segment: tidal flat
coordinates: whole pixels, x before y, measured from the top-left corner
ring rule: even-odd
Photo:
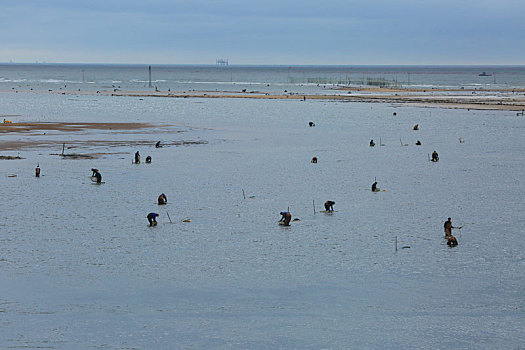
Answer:
[[[77,96],[74,100],[60,94],[0,93],[0,111],[17,116],[12,123],[145,123],[159,128],[112,131],[96,129],[34,133],[1,133],[2,142],[33,141],[44,143],[0,152],[5,156],[20,156],[24,159],[0,160],[0,316],[3,323],[0,342],[4,348],[105,349],[153,349],[172,348],[205,349],[386,349],[517,349],[525,342],[524,284],[525,280],[524,141],[525,120],[513,111],[434,108],[389,102],[369,103],[334,100],[193,98],[170,99],[142,96]],[[443,222],[451,216],[459,246],[451,248],[444,243]],[[63,144],[76,146],[67,152],[100,155],[93,159],[68,159],[60,156]],[[289,209],[296,221],[289,227],[278,226],[279,212]],[[90,180],[91,168],[100,169],[105,185],[94,185]],[[131,164],[135,152],[152,157],[152,164]],[[145,216],[150,212],[160,213],[157,227],[149,227]],[[325,200],[334,200],[334,214],[319,213]],[[159,207],[155,201],[160,193],[166,193],[169,204]],[[373,193],[369,189],[375,178],[383,192]],[[427,159],[435,149],[441,160],[434,164]],[[41,178],[33,176],[37,163],[41,169]],[[164,147],[154,148],[158,140]]]

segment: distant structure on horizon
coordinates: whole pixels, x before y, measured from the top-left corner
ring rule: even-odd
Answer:
[[[228,59],[227,59],[220,58],[216,60],[216,65],[221,66],[227,66],[228,64]]]

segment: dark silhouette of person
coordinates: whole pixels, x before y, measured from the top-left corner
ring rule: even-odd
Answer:
[[[165,194],[163,193],[159,195],[158,200],[158,204],[161,205],[167,204],[167,198]]]
[[[452,236],[452,229],[456,227],[452,226],[451,220],[450,216],[447,221],[444,224],[444,228],[445,236],[448,237]]]
[[[439,161],[439,157],[437,152],[435,149],[432,154],[432,161],[435,162]]]
[[[451,247],[457,246],[458,244],[457,239],[452,235],[451,235],[447,237],[447,245]]]
[[[290,222],[292,217],[290,212],[280,212],[280,213],[282,216],[280,220],[279,221],[284,223],[284,225],[288,226]]]
[[[328,211],[333,211],[333,205],[336,203],[333,201],[326,201],[324,204],[325,210]]]
[[[150,226],[156,226],[157,224],[156,217],[160,215],[157,213],[152,213],[154,212],[147,214],[147,218],[149,222]]]
[[[94,170],[94,176],[96,179],[96,183],[100,184],[102,179],[102,177],[98,169],[91,169]]]

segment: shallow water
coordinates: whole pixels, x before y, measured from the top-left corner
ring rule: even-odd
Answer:
[[[517,349],[524,343],[524,206],[525,186],[523,178],[525,121],[513,112],[404,107],[400,105],[307,101],[176,99],[117,97],[78,97],[73,99],[52,95],[1,94],[0,109],[25,121],[136,121],[174,124],[182,133],[117,136],[133,140],[150,140],[151,146],[138,148],[114,147],[109,152],[130,152],[91,160],[63,160],[48,154],[60,152],[64,135],[23,136],[57,140],[57,149],[39,148],[19,152],[26,159],[0,162],[0,173],[0,307],[2,347],[146,349],[156,348],[221,349],[340,349],[344,348]],[[461,230],[455,230],[460,246],[451,249],[445,245],[442,226],[448,215]],[[160,139],[164,142],[178,140],[205,140],[207,144],[154,149],[153,144]],[[289,227],[278,226],[279,212],[288,209],[300,220]],[[136,151],[153,157],[153,164],[131,165],[132,155]],[[93,185],[88,178],[92,167],[100,168],[105,185]],[[328,199],[336,201],[334,214],[314,213]],[[158,227],[148,227],[145,215],[153,210],[160,214]],[[168,206],[158,207],[155,200],[162,191],[168,196]],[[387,192],[373,193],[369,189],[375,178]],[[441,162],[428,162],[428,154],[437,149]],[[33,177],[36,162],[42,169],[42,178]],[[113,139],[112,134],[95,134],[92,139]],[[377,142],[374,148],[367,146],[371,138]],[[314,154],[320,163],[309,163]],[[411,129],[418,122],[420,131]]]

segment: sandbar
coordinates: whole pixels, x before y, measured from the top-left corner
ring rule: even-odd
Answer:
[[[75,96],[101,96],[128,97],[191,98],[257,99],[302,100],[332,100],[346,102],[391,103],[431,107],[462,109],[525,111],[525,89],[447,89],[395,88],[368,87],[335,87],[316,94],[305,94],[289,92],[233,91],[199,91],[195,90],[185,91],[130,91],[117,89],[93,91],[87,90],[83,91],[69,90],[46,91],[36,90],[8,90],[0,92],[11,93],[36,93],[57,94]]]
[[[0,141],[0,151],[17,151],[30,148],[47,148],[56,152],[61,151],[63,147],[67,150],[76,149],[109,148],[123,147],[154,146],[156,140],[146,139],[136,139],[137,136],[165,133],[171,136],[184,132],[173,125],[132,122],[126,123],[104,123],[82,122],[43,122],[21,123],[0,123],[0,134],[13,135],[28,135],[23,139],[4,139]],[[162,147],[199,144],[204,144],[208,141],[199,140],[195,141],[189,140],[163,140]],[[99,156],[105,154],[123,154],[128,152],[97,152],[88,154],[92,156]],[[111,133],[113,137],[109,139],[101,136],[102,131]],[[94,133],[95,134],[87,139],[79,136]],[[126,136],[134,136],[131,140]],[[68,140],[64,145],[64,139]]]

